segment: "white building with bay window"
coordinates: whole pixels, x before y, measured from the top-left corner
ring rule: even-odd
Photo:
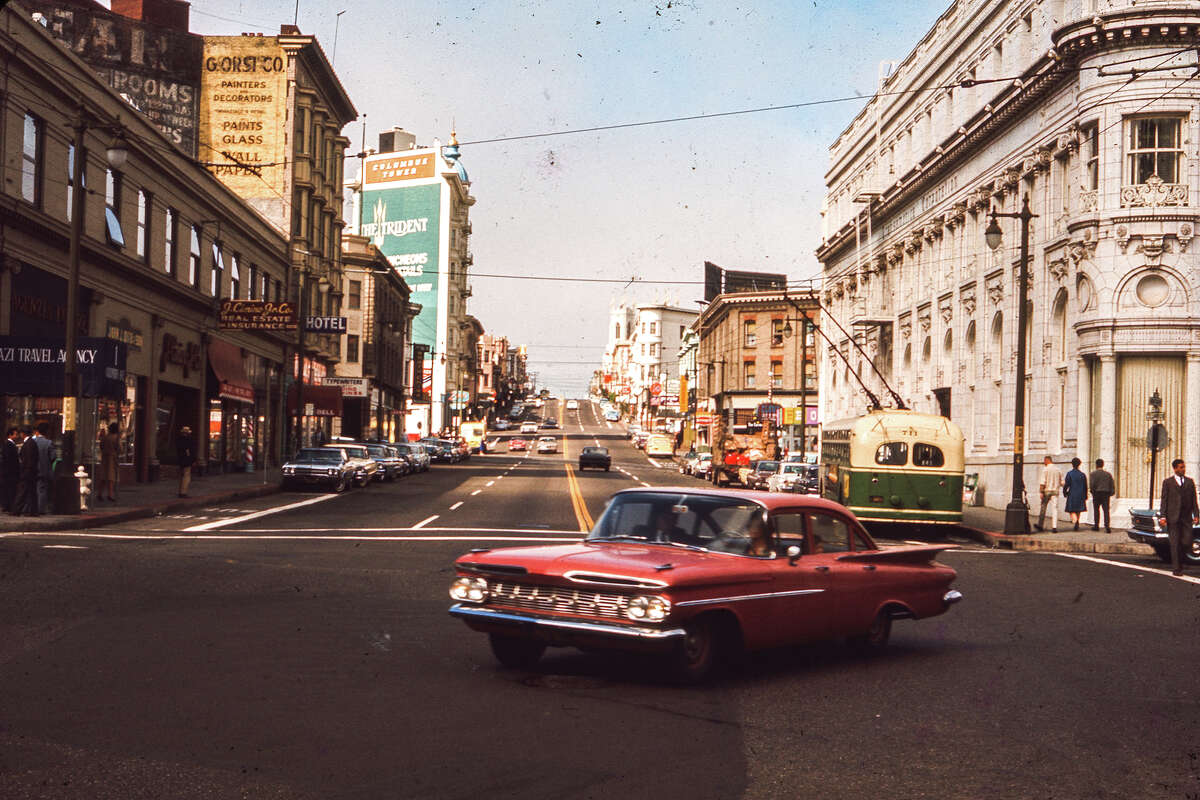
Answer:
[[[1035,498],[1042,455],[1064,465],[1077,455],[1086,465],[1102,457],[1117,479],[1119,507],[1145,503],[1150,481],[1146,435],[1150,396],[1159,390],[1171,443],[1158,462],[1178,457],[1200,464],[1200,259],[1192,242],[1200,210],[1198,81],[1193,79],[1200,36],[1200,8],[1194,3],[1117,0],[957,0],[901,63],[887,65],[877,93],[831,147],[822,245],[823,301],[851,334],[837,341],[850,366],[827,347],[821,377],[822,418],[833,419],[860,414],[867,404],[850,370],[879,386],[865,360],[870,359],[912,408],[950,416],[966,433],[967,471],[979,473],[987,505],[1003,508],[1010,494],[1014,431],[1020,221],[1000,218],[1005,240],[995,252],[984,242],[989,210],[1014,214],[1027,196],[1031,207],[1026,379],[1025,486]]]

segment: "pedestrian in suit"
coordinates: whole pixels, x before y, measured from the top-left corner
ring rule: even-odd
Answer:
[[[1096,459],[1095,464],[1096,468],[1088,475],[1088,483],[1093,499],[1093,530],[1098,530],[1101,513],[1102,508],[1105,532],[1111,533],[1109,501],[1115,492],[1115,482],[1111,473],[1104,469],[1104,459]]]
[[[1182,575],[1183,554],[1191,551],[1193,538],[1193,525],[1200,520],[1200,503],[1198,503],[1196,486],[1192,479],[1185,475],[1185,461],[1177,458],[1172,463],[1173,474],[1165,479],[1162,486],[1159,515],[1160,522],[1167,528],[1172,557],[1173,575]]]
[[[1064,477],[1063,492],[1066,498],[1066,509],[1074,524],[1074,530],[1079,530],[1079,523],[1082,513],[1086,511],[1086,499],[1088,492],[1087,476],[1079,469],[1082,461],[1076,457],[1071,460],[1072,469]]]
[[[46,514],[50,509],[50,488],[53,477],[53,445],[49,437],[50,426],[48,422],[42,422],[37,425],[36,433],[33,438],[37,449],[37,510],[39,514]]]
[[[1040,474],[1039,487],[1041,502],[1039,517],[1035,527],[1039,531],[1043,530],[1043,525],[1048,507],[1050,511],[1052,532],[1057,532],[1058,496],[1063,484],[1062,474],[1058,467],[1054,465],[1051,456],[1047,455],[1044,459],[1044,465]]]
[[[22,431],[23,441],[19,451],[19,479],[17,495],[11,513],[17,516],[24,514],[38,516],[37,491],[38,450],[32,435],[32,429],[25,427]]]
[[[19,429],[15,427],[11,427],[7,430],[6,437],[0,444],[0,510],[12,512],[20,479],[20,468],[19,447],[22,441]]]

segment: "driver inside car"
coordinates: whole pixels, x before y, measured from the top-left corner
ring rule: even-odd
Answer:
[[[653,539],[660,541],[682,543],[687,537],[685,531],[677,525],[677,515],[667,507],[658,511],[655,516],[655,529],[653,533]]]
[[[759,556],[773,556],[771,536],[761,516],[755,515],[749,521],[746,532],[749,539],[746,551],[746,555]]]

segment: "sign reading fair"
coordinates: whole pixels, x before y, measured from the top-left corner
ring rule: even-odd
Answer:
[[[438,307],[440,206],[442,187],[441,182],[407,186],[394,183],[384,184],[391,188],[375,188],[368,182],[363,194],[363,220],[360,233],[371,240],[408,284],[411,290],[411,302],[422,305],[422,312],[414,319],[412,338],[414,344],[436,347]]]

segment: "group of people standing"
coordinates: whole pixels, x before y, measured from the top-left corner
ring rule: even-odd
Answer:
[[[1092,530],[1099,530],[1101,514],[1103,518],[1105,531],[1111,534],[1110,509],[1110,500],[1115,492],[1115,482],[1111,473],[1104,469],[1104,459],[1096,459],[1094,471],[1087,475],[1080,470],[1081,461],[1078,457],[1071,460],[1072,469],[1063,475],[1050,456],[1046,456],[1039,478],[1040,510],[1035,529],[1042,532],[1048,509],[1051,517],[1051,531],[1057,532],[1058,510],[1057,498],[1061,492],[1066,498],[1065,509],[1074,524],[1074,530],[1080,530],[1080,518],[1087,511],[1086,500],[1090,493],[1093,499],[1093,515]]]
[[[41,422],[35,430],[27,426],[23,428],[11,427],[7,430],[5,439],[0,444],[0,509],[14,515],[38,516],[49,511],[50,488],[53,472],[53,446],[49,436],[49,423]]]

